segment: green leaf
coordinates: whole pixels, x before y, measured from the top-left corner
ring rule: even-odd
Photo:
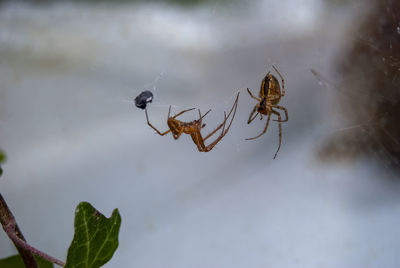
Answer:
[[[8,257],[4,259],[0,260],[0,267],[3,268],[25,268],[25,266],[22,259],[20,255],[13,255],[15,256]],[[52,268],[54,267],[52,263],[39,257],[36,256],[34,257],[37,263],[40,268]]]
[[[6,161],[6,156],[4,152],[0,149],[0,163],[2,163]]]
[[[65,268],[79,267],[80,268],[95,268],[100,267],[111,259],[111,258],[118,246],[118,235],[121,222],[121,218],[117,208],[114,210],[111,217],[107,218],[98,211],[87,202],[82,202],[76,207],[75,218],[75,232],[73,240],[69,248]]]

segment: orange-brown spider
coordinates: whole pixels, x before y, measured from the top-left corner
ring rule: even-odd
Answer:
[[[257,138],[263,135],[267,130],[271,115],[274,114],[278,115],[278,120],[273,120],[279,122],[279,145],[277,150],[273,158],[275,159],[279,150],[281,145],[282,135],[282,131],[281,122],[288,122],[288,113],[286,108],[281,106],[277,105],[280,101],[281,97],[285,95],[284,79],[278,70],[273,66],[272,66],[277,73],[280,77],[282,81],[282,93],[279,82],[276,77],[268,72],[264,79],[262,81],[260,89],[258,98],[254,96],[248,88],[246,89],[252,98],[258,101],[258,102],[252,111],[250,115],[247,123],[250,124],[260,113],[260,120],[262,120],[262,115],[268,116],[266,124],[264,129],[262,133],[252,138],[248,138],[245,140],[252,140]],[[279,112],[273,109],[274,108],[279,109],[284,111],[286,119],[281,120],[281,116]],[[254,117],[254,113],[256,113]]]
[[[171,105],[169,108],[167,123],[169,128],[170,129],[162,133],[158,130],[150,123],[148,118],[147,109],[145,109],[147,124],[156,131],[159,135],[163,136],[171,132],[175,140],[179,138],[182,133],[189,134],[200,152],[209,152],[227,133],[231,125],[236,113],[238,103],[239,93],[238,93],[235,101],[228,115],[228,117],[224,111],[224,120],[222,124],[221,124],[204,138],[202,137],[201,130],[206,125],[202,123],[202,119],[212,110],[207,111],[204,115],[201,115],[200,110],[198,110],[199,114],[199,119],[189,122],[185,122],[175,119],[180,115],[184,113],[196,109],[194,108],[184,110],[180,112],[172,117],[170,117]],[[222,128],[222,131],[218,138],[208,145],[206,146],[204,142],[209,138],[221,128]],[[231,120],[227,128],[225,129],[226,122],[232,113],[233,110],[233,114]]]

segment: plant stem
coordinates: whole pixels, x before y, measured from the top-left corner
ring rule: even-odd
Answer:
[[[9,237],[13,242],[22,258],[24,263],[27,268],[38,268],[38,266],[32,254],[32,253],[60,266],[65,266],[65,263],[29,245],[25,240],[18,226],[14,217],[8,207],[4,199],[0,193],[0,221],[5,231]]]
[[[14,233],[15,228],[16,227],[11,224],[10,224],[4,228],[12,241],[19,246],[25,249],[30,251],[32,253],[60,266],[65,266],[65,263],[41,251],[31,246],[21,239]]]
[[[0,195],[0,221],[4,229],[7,224],[14,223],[15,228],[14,229],[15,235],[19,237],[20,239],[25,240],[25,239],[22,234],[22,233],[17,225],[14,217],[8,207],[6,203],[1,194]],[[31,252],[19,246],[13,241],[26,267],[31,268],[38,268],[38,266]]]

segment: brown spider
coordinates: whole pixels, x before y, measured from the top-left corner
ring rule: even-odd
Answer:
[[[259,98],[255,97],[247,87],[248,92],[252,98],[258,101],[258,102],[252,111],[250,115],[247,123],[250,124],[260,113],[260,120],[262,120],[262,115],[266,115],[268,116],[266,124],[264,129],[262,133],[252,138],[248,138],[245,140],[252,140],[257,138],[263,135],[267,130],[271,115],[275,113],[278,117],[278,120],[273,120],[279,122],[279,145],[277,150],[273,158],[275,159],[279,150],[281,145],[282,135],[282,131],[281,122],[288,122],[288,113],[286,108],[281,106],[277,105],[280,101],[281,97],[285,95],[284,79],[278,70],[273,66],[272,66],[277,73],[280,77],[282,81],[282,93],[281,91],[279,82],[276,77],[268,72],[264,79],[262,81],[259,93]],[[285,115],[285,120],[281,120],[281,116],[279,112],[273,109],[274,108],[279,109],[284,111]],[[256,113],[254,117],[254,113]]]
[[[199,119],[189,122],[185,122],[175,119],[180,115],[184,113],[196,109],[194,108],[184,110],[180,112],[172,117],[170,117],[171,105],[169,108],[167,123],[169,128],[170,129],[162,133],[158,130],[150,123],[148,118],[147,109],[145,109],[147,124],[156,131],[159,135],[163,136],[171,132],[175,140],[179,138],[182,133],[189,134],[200,152],[209,152],[227,133],[231,125],[236,113],[238,103],[239,93],[238,93],[235,101],[227,117],[224,111],[224,120],[222,124],[221,124],[204,138],[202,137],[201,130],[206,125],[202,123],[202,119],[212,110],[207,111],[204,115],[201,115],[200,110],[198,110],[199,114]],[[204,142],[221,128],[222,128],[222,132],[215,141],[206,146]],[[232,118],[227,128],[225,130],[225,125],[232,112],[233,111]]]

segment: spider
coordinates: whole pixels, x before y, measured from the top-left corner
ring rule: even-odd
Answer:
[[[273,158],[275,159],[279,150],[281,145],[282,135],[282,131],[281,122],[288,122],[288,113],[286,108],[278,105],[281,97],[285,95],[284,79],[278,70],[273,66],[272,66],[277,73],[280,77],[282,81],[282,93],[279,82],[276,77],[268,72],[264,79],[262,80],[258,98],[254,96],[248,88],[246,89],[251,97],[252,98],[258,101],[250,115],[247,123],[250,124],[260,113],[260,120],[262,120],[262,115],[268,116],[266,124],[264,129],[262,133],[252,138],[248,138],[245,140],[252,140],[257,138],[261,136],[266,133],[270,119],[271,115],[274,114],[278,116],[278,120],[273,120],[279,122],[279,145],[277,150]],[[274,109],[279,109],[284,111],[286,119],[281,120],[281,116],[279,112]]]
[[[224,121],[215,129],[204,138],[201,133],[201,129],[205,127],[202,121],[205,116],[212,110],[210,109],[202,116],[198,108],[199,115],[199,119],[189,122],[185,122],[175,119],[184,113],[196,109],[194,108],[184,110],[178,113],[172,117],[170,117],[171,107],[170,105],[169,108],[167,123],[169,128],[166,132],[161,132],[154,127],[149,121],[147,109],[145,109],[147,124],[156,131],[159,135],[163,136],[171,132],[175,140],[179,138],[182,133],[189,134],[200,152],[207,152],[211,151],[214,147],[227,133],[231,125],[236,113],[238,103],[239,93],[238,93],[235,101],[228,115],[224,111]],[[212,142],[206,146],[205,141],[209,138],[221,128],[222,128],[221,134]],[[231,120],[227,128],[225,129],[226,122],[231,115],[233,110],[233,114]]]

